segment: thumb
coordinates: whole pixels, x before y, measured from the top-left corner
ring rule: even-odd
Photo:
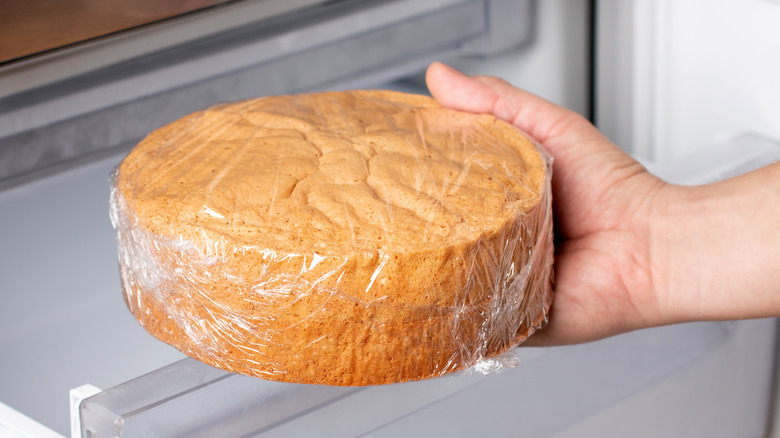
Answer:
[[[559,106],[529,92],[517,88],[499,78],[483,76],[470,77],[441,63],[432,63],[425,74],[429,91],[442,107],[470,112],[491,114],[514,125],[542,144],[553,157],[553,187],[556,203],[564,206],[571,220],[564,221],[564,229],[576,235],[593,228],[585,224],[575,213],[587,214],[587,209],[570,207],[600,205],[614,184],[639,172],[641,166],[609,140],[585,118],[573,111]]]
[[[544,145],[557,160],[568,161],[572,155],[579,155],[575,150],[584,142],[610,143],[609,141],[584,118],[575,112],[554,104],[529,92],[517,88],[499,78],[484,76],[470,77],[446,65],[436,62],[429,66],[426,76],[426,83],[432,95],[443,107],[477,113],[489,113],[516,126]],[[607,147],[615,147],[609,143]]]

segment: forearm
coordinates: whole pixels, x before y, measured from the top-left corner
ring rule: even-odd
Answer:
[[[780,316],[780,163],[732,179],[700,187],[668,187],[653,230],[651,250],[655,288],[663,300],[661,316],[671,322]]]

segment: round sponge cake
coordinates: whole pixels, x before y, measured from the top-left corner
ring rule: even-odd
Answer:
[[[110,214],[117,231],[122,282],[127,305],[147,331],[191,356],[225,370],[281,381],[337,385],[381,384],[432,377],[473,366],[516,345],[545,323],[551,300],[552,245],[550,161],[531,140],[512,126],[489,115],[476,115],[441,108],[429,97],[379,90],[276,96],[217,106],[190,115],[155,131],[134,148],[114,173]]]

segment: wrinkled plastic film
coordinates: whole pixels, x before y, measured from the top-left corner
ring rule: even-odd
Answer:
[[[195,162],[170,171],[193,154],[192,149],[164,156],[187,146],[189,133],[215,114],[197,113],[162,134],[161,146],[135,160],[135,167],[121,165],[114,174],[111,195],[111,217],[117,233],[121,279],[127,306],[148,332],[193,357],[223,369],[273,380],[340,385],[380,384],[433,377],[460,370],[491,372],[513,364],[505,353],[545,324],[552,299],[551,283],[553,250],[550,182],[551,160],[537,145],[533,145],[542,161],[542,188],[532,203],[515,195],[534,192],[533,186],[507,189],[504,202],[516,211],[484,230],[479,229],[480,208],[489,209],[501,199],[473,199],[462,194],[489,193],[482,188],[530,185],[500,160],[507,134],[505,126],[499,136],[476,120],[473,128],[459,130],[458,151],[436,163],[440,113],[414,101],[408,125],[402,123],[411,103],[393,95],[378,96],[402,107],[383,133],[361,125],[359,146],[345,146],[314,129],[309,113],[329,109],[325,104],[289,109],[289,114],[258,115],[251,102],[222,108],[208,142],[246,132],[230,152],[220,156],[206,148]],[[302,148],[273,156],[276,164],[260,167],[271,190],[261,190],[255,211],[284,218],[294,204],[315,215],[305,221],[259,226],[239,206],[255,193],[243,177],[253,147],[270,129],[289,129],[290,123],[303,133]],[[273,173],[296,173],[307,164],[285,168],[301,150],[309,154],[307,142],[315,146],[316,164],[311,172],[289,184]],[[132,184],[120,173],[145,172],[159,158],[172,161]],[[212,175],[192,183],[189,170],[208,162],[215,164]],[[293,202],[307,184],[329,188],[321,193],[310,187],[306,204]],[[401,139],[390,153],[384,153],[378,143],[392,135]],[[193,184],[181,195],[172,196],[175,184]],[[397,184],[394,172],[407,174]],[[348,113],[352,107],[341,104],[339,111]]]

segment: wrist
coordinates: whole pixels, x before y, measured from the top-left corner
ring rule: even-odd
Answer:
[[[774,223],[780,212],[780,167],[775,166],[734,179],[697,187],[668,186],[660,197],[652,227],[651,255],[654,284],[662,306],[661,313],[665,323],[699,320],[717,320],[775,316],[780,314],[780,233]]]
[[[676,323],[695,319],[695,303],[701,289],[696,277],[691,273],[697,270],[695,265],[700,258],[691,256],[695,253],[693,238],[695,234],[697,215],[696,188],[668,184],[659,192],[652,208],[653,212],[648,221],[651,274],[654,293],[658,298],[658,325]]]

